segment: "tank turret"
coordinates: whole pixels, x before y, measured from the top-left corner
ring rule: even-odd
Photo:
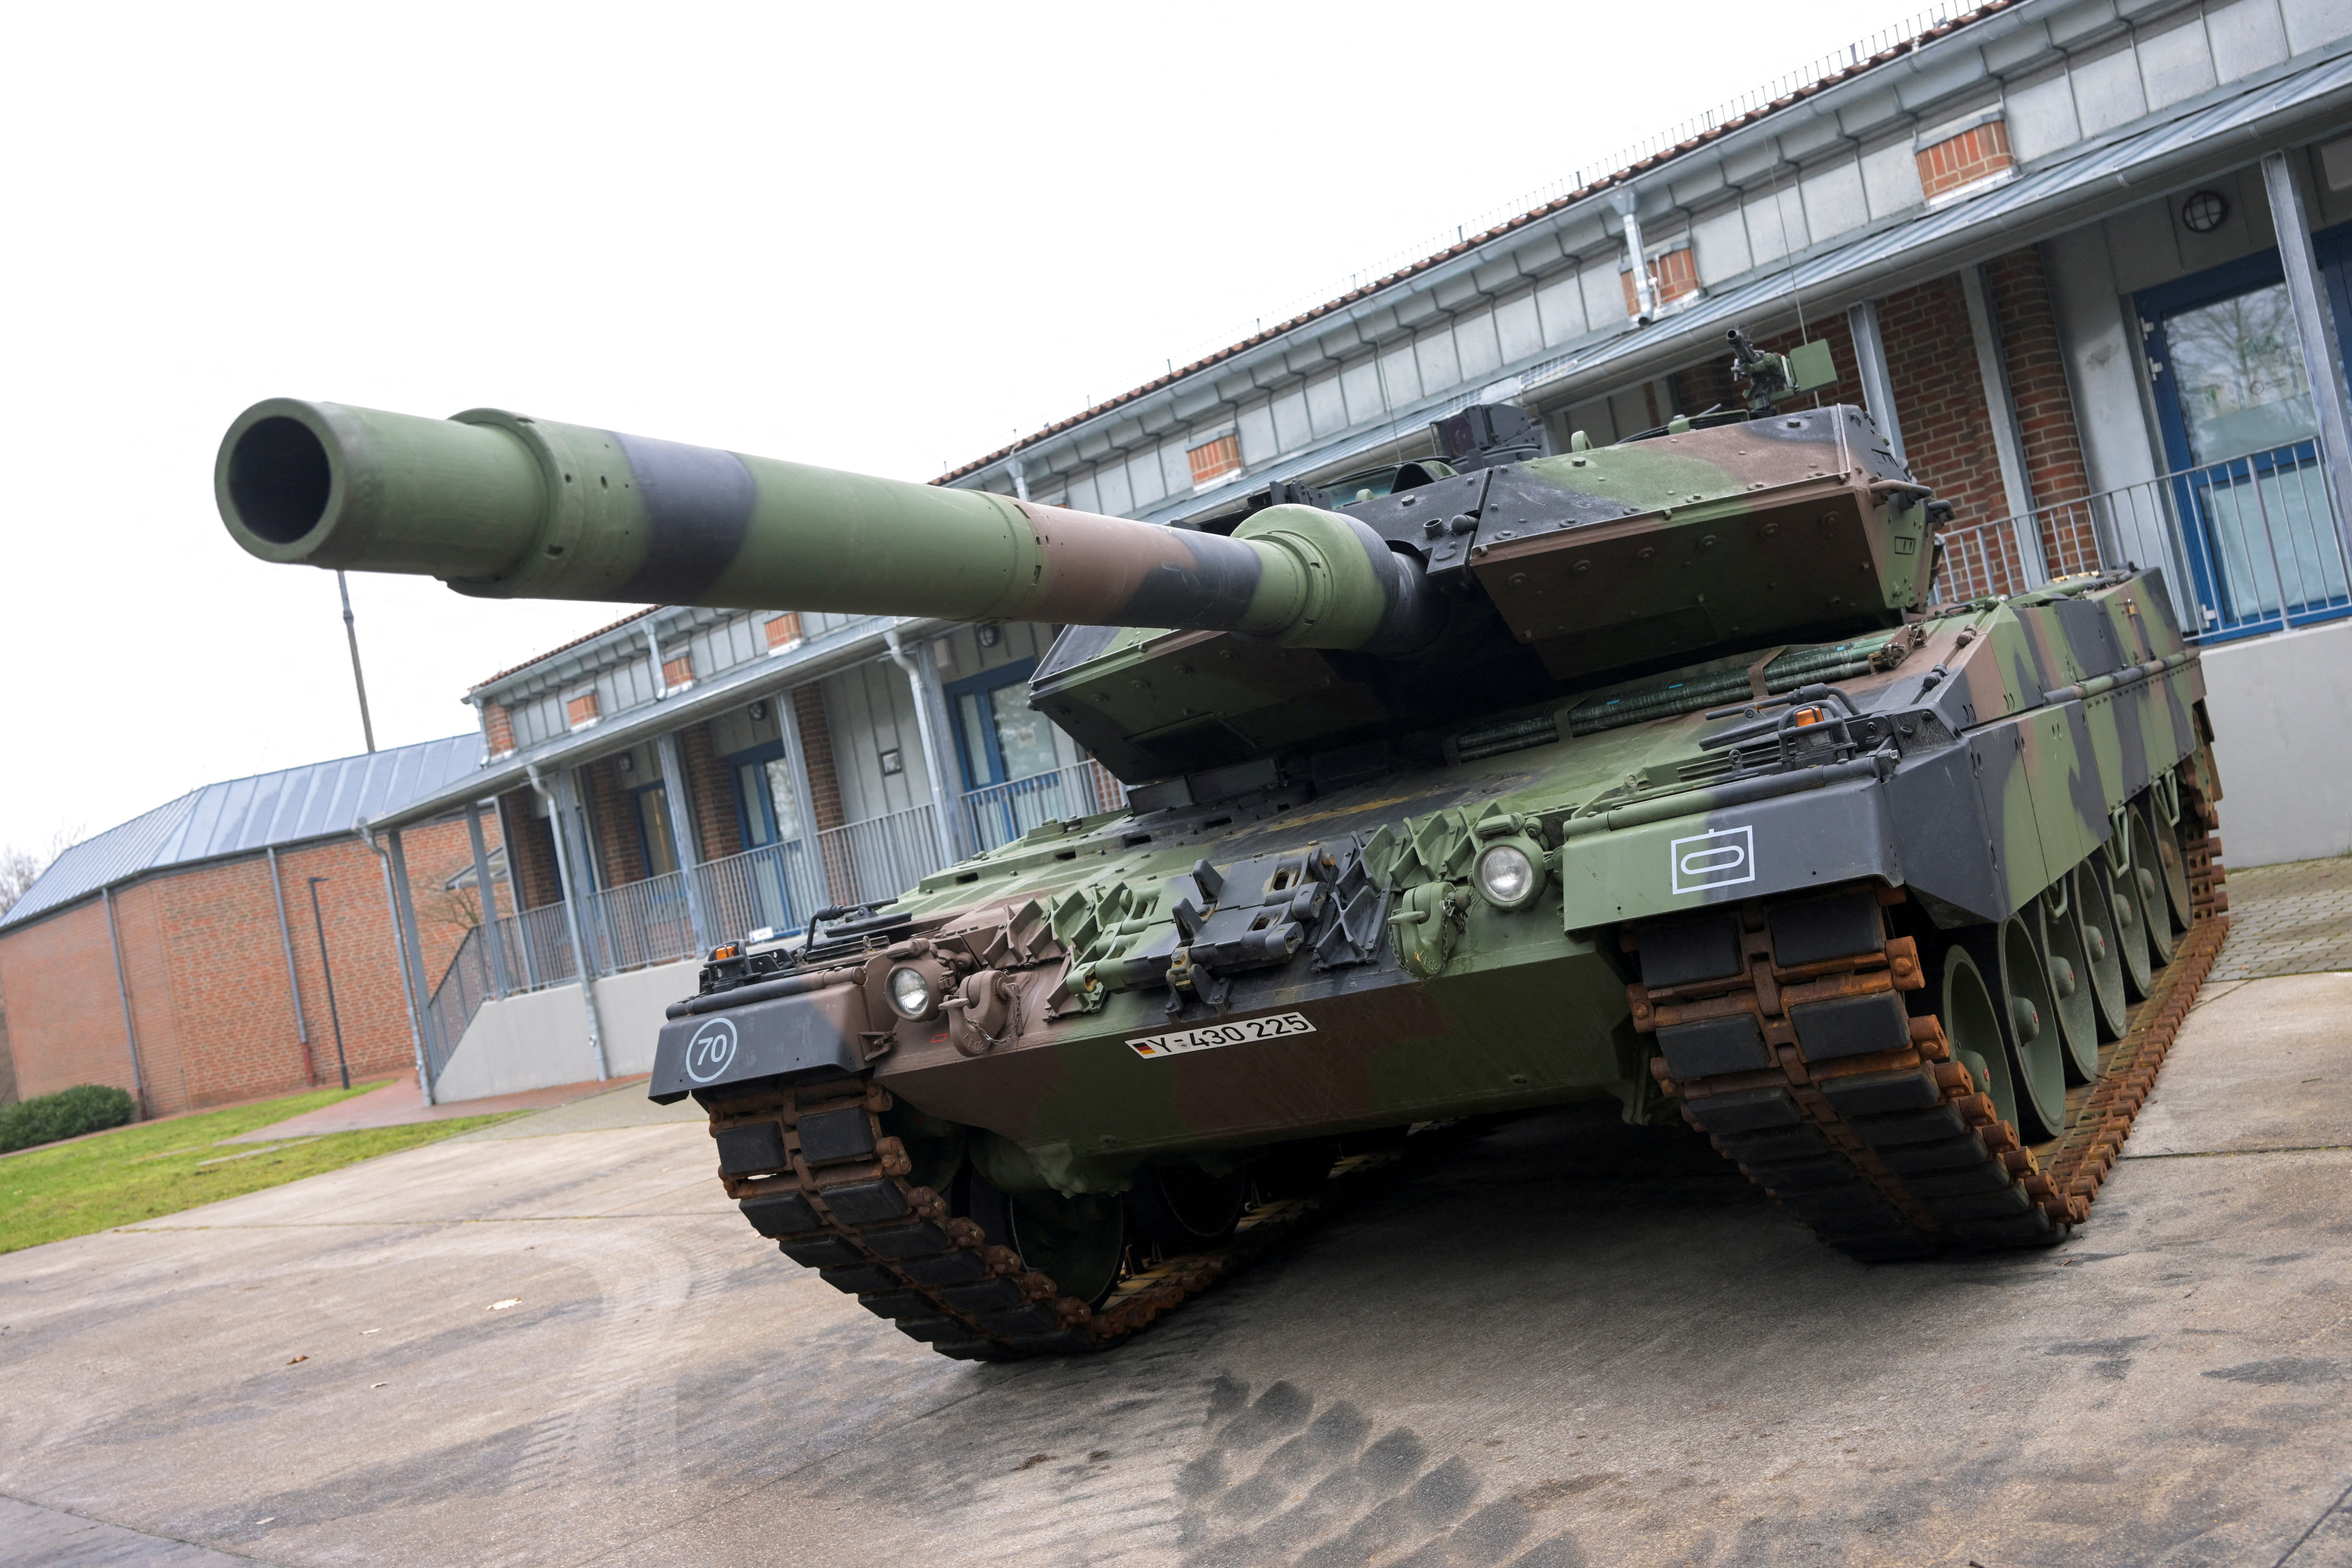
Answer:
[[[1335,506],[1283,499],[1193,528],[1160,526],[969,490],[897,481],[480,409],[441,421],[323,403],[276,399],[252,407],[231,426],[215,468],[216,500],[231,531],[250,552],[273,562],[436,575],[467,595],[1039,621],[1070,627],[1037,671],[1037,706],[1130,784],[1287,751],[1304,758],[1366,742],[1438,752],[1432,729],[1542,700],[1558,691],[1767,645],[1825,642],[1895,626],[1925,598],[1931,571],[1926,497],[1858,408],[1833,406],[1714,424],[1679,420],[1643,440],[1531,458],[1538,433],[1512,409],[1442,420],[1436,435],[1466,471],[1439,461],[1403,465],[1391,485]],[[1286,485],[1280,497],[1330,498]]]

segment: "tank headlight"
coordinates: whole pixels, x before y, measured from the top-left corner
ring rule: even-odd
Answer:
[[[1538,854],[1531,845],[1513,839],[1492,844],[1480,854],[1475,865],[1475,880],[1487,901],[1505,910],[1521,910],[1533,903],[1542,889],[1544,879]]]
[[[910,1020],[925,1018],[932,1011],[933,998],[930,982],[922,971],[910,965],[902,965],[892,970],[887,976],[887,986],[891,1006],[903,1016]]]

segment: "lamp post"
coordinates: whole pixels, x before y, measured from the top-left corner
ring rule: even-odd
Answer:
[[[355,621],[349,596],[346,574],[339,569],[336,574],[349,647],[367,752],[373,753],[376,751],[356,635]]]
[[[330,961],[317,890],[318,884],[332,879],[312,876],[308,879],[310,897],[313,907],[314,925],[320,947],[326,992],[336,1049],[341,1088],[351,1089],[351,1079],[341,1036]]]

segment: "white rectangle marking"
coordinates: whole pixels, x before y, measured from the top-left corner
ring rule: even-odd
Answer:
[[[1674,839],[1670,846],[1672,892],[1680,894],[1755,881],[1756,876],[1751,826],[1742,826]]]
[[[1315,1033],[1317,1027],[1301,1013],[1292,1012],[1130,1039],[1128,1043],[1139,1057],[1154,1058],[1234,1045]]]

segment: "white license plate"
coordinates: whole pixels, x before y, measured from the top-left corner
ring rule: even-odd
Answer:
[[[1317,1027],[1301,1013],[1293,1012],[1131,1039],[1128,1043],[1139,1058],[1155,1058],[1223,1047],[1314,1033]]]

